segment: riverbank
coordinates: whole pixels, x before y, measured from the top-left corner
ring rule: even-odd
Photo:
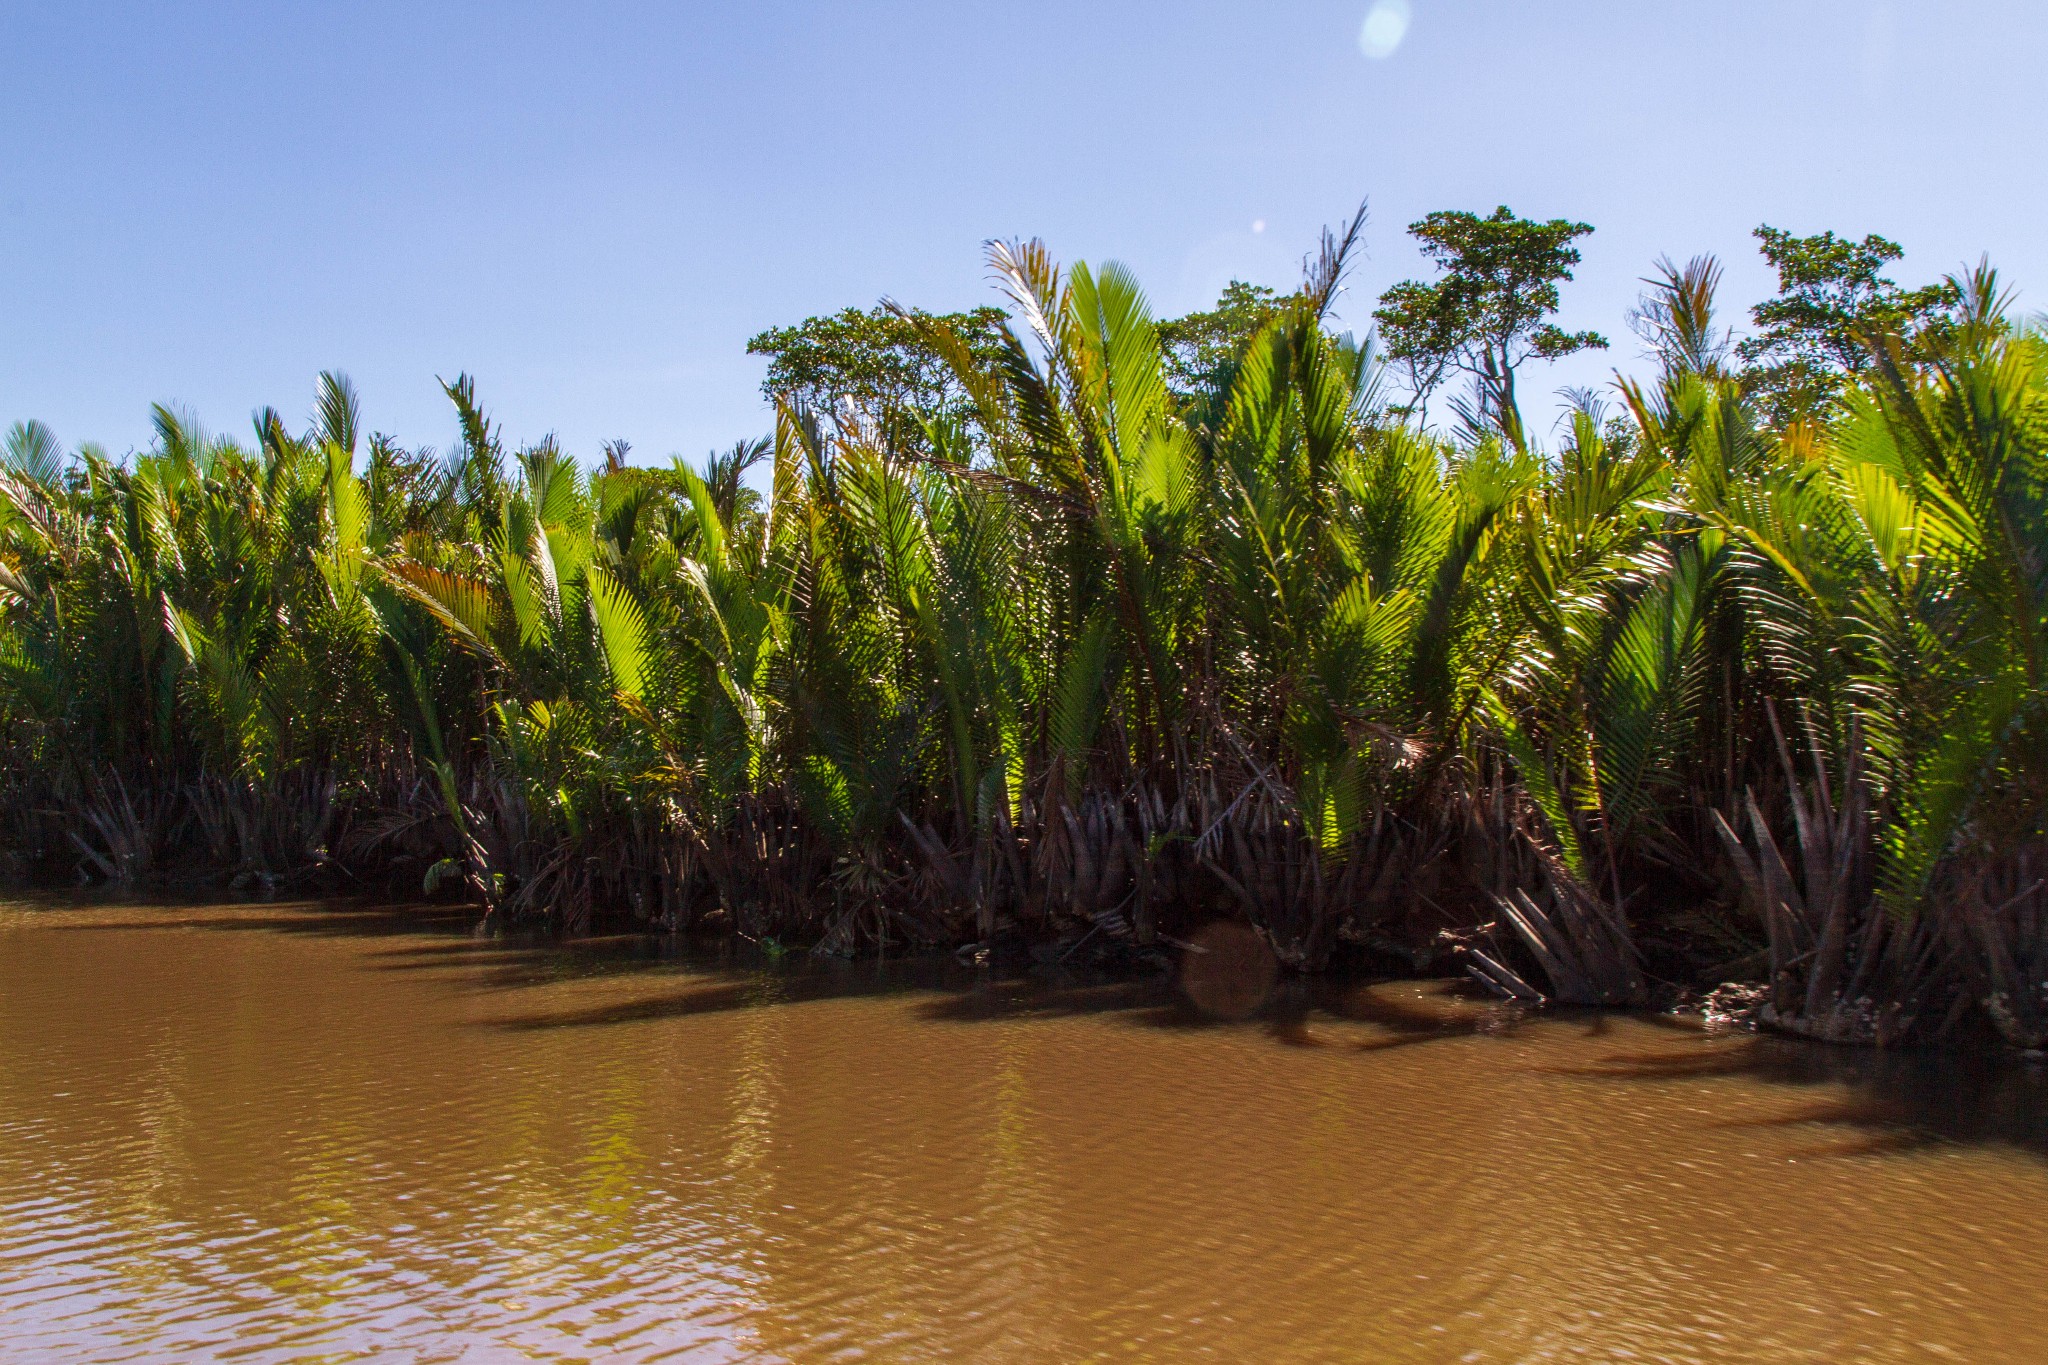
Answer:
[[[1659,372],[1580,403],[1546,443],[1522,425],[1503,353],[1479,377],[1502,386],[1449,430],[1390,400],[1378,351],[1326,325],[1365,219],[1328,232],[1297,293],[1162,323],[1121,267],[1057,266],[1037,242],[989,247],[1010,315],[889,315],[849,334],[919,360],[943,396],[777,393],[777,431],[693,465],[633,466],[616,445],[585,466],[550,441],[509,450],[467,376],[445,385],[462,438],[447,456],[366,435],[354,388],[326,373],[306,432],[266,408],[248,446],[159,408],[157,446],[122,462],[20,425],[0,461],[0,856],[19,872],[138,889],[199,872],[245,890],[315,889],[472,900],[495,922],[583,935],[623,926],[725,934],[840,956],[966,946],[1170,958],[1216,921],[1246,925],[1285,970],[1313,975],[1351,959],[1462,969],[1507,999],[1643,1008],[1672,991],[1755,985],[1773,1029],[1883,1049],[1992,1034],[2017,1051],[2048,1049],[2048,337],[2018,316],[1989,265],[1907,295],[1878,279],[1891,245],[1758,231],[1782,294],[1756,314],[1802,362],[1737,364],[1714,317],[1715,262],[1660,265],[1636,313]],[[1444,279],[1398,285],[1379,312],[1391,346],[1450,344],[1415,309],[1507,286],[1463,253],[1517,240],[1541,263],[1526,325],[1554,310],[1587,225],[1500,212],[1417,222]]]

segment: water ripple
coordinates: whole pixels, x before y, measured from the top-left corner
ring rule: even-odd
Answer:
[[[2038,1289],[2048,1257],[2037,1228],[2048,1179],[2032,1119],[2048,1109],[2029,1081],[1997,1079],[1981,1112],[2015,1115],[2008,1127],[1941,1128],[1934,1089],[1906,1074],[1869,1074],[1755,1040],[1701,1038],[1638,1021],[1504,1020],[1432,988],[1398,986],[1277,1001],[1269,1018],[1217,1028],[1146,986],[952,982],[871,966],[771,975],[623,954],[484,945],[320,907],[100,909],[0,910],[0,1355],[37,1360],[1017,1361],[1514,1361],[1621,1356],[1677,1361],[2026,1359],[2047,1320]]]

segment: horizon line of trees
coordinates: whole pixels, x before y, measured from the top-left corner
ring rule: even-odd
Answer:
[[[1778,281],[1778,293],[1750,309],[1751,334],[1716,323],[1709,335],[1688,333],[1688,310],[1671,311],[1671,290],[1684,292],[1688,309],[1712,312],[1723,269],[1710,254],[1679,264],[1660,257],[1642,299],[1624,320],[1641,345],[1639,357],[1663,368],[1675,358],[1737,381],[1769,426],[1781,430],[1798,419],[1825,420],[1851,380],[1870,365],[1865,335],[1932,336],[1951,323],[1961,298],[1954,278],[1904,289],[1884,273],[1905,254],[1898,244],[1875,233],[1856,241],[1827,231],[1803,238],[1766,224],[1752,234]],[[1439,278],[1398,283],[1383,293],[1371,315],[1385,375],[1403,392],[1386,410],[1429,428],[1429,400],[1448,391],[1453,439],[1473,440],[1522,426],[1515,374],[1530,359],[1549,361],[1611,345],[1598,331],[1567,333],[1550,321],[1582,255],[1574,243],[1594,230],[1584,222],[1523,220],[1503,205],[1488,216],[1442,210],[1408,226]],[[973,404],[944,357],[922,337],[920,320],[936,321],[958,334],[983,364],[995,359],[1012,316],[993,304],[932,317],[886,301],[760,332],[748,341],[748,353],[768,358],[763,398],[829,414],[848,403],[866,412],[938,412],[969,421]],[[1251,339],[1293,301],[1270,287],[1232,279],[1211,308],[1158,322],[1169,390],[1190,410],[1206,396],[1224,391]],[[1560,390],[1569,412],[1598,397],[1588,390]]]

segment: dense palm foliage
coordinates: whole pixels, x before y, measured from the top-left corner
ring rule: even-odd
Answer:
[[[123,463],[17,425],[0,461],[0,838],[19,871],[125,882],[225,874],[265,886],[304,878],[471,895],[498,918],[714,927],[847,953],[896,944],[1060,942],[1153,956],[1217,916],[1248,920],[1287,964],[1315,970],[1338,952],[1424,961],[1444,947],[1510,995],[1642,1004],[1660,981],[1759,981],[1767,1019],[1818,1035],[1891,1042],[1983,1020],[2028,1046],[2048,1039],[2048,678],[2048,342],[2008,321],[1990,273],[1955,282],[1959,311],[1938,337],[1867,336],[1870,359],[1834,410],[1766,428],[1712,321],[1713,266],[1670,267],[1643,308],[1662,373],[1622,387],[1618,418],[1588,402],[1546,452],[1513,415],[1453,442],[1417,428],[1384,403],[1372,350],[1324,327],[1356,223],[1199,394],[1177,390],[1142,293],[1123,269],[1057,268],[1036,243],[991,249],[1014,324],[994,348],[907,313],[968,397],[937,412],[781,409],[776,435],[693,468],[579,467],[551,445],[507,453],[466,378],[448,387],[464,437],[445,459],[364,438],[348,383],[323,376],[314,428],[297,436],[269,412],[246,447],[160,409],[154,448]]]

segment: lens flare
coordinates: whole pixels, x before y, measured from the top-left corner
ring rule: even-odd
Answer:
[[[1377,0],[1363,22],[1359,37],[1360,50],[1369,58],[1377,60],[1389,57],[1398,49],[1408,30],[1412,16],[1409,0]]]

